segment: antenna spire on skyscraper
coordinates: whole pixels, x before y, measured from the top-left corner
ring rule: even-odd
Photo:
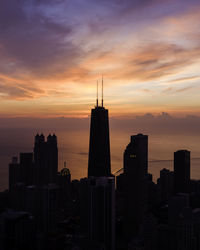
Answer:
[[[97,104],[91,111],[90,135],[89,151],[88,168],[88,177],[95,176],[93,177],[107,176],[111,176],[111,172],[110,151],[109,128],[108,110],[103,106],[103,74],[101,79],[97,81]],[[98,94],[99,88],[98,84],[102,79],[102,103],[98,103],[98,98],[99,98]]]
[[[96,105],[98,108],[98,79],[97,82],[97,94]]]
[[[102,76],[102,108],[103,106],[103,74]]]

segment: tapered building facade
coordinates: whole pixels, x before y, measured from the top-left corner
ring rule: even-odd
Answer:
[[[96,177],[107,176],[111,176],[111,172],[110,151],[109,130],[108,110],[103,107],[103,106],[104,105],[100,106],[97,105],[91,112],[90,138],[89,151],[88,173],[88,177],[92,176]]]
[[[81,222],[83,229],[85,226],[85,230],[89,239],[96,242],[101,245],[103,245],[108,250],[115,250],[115,179],[111,172],[110,150],[109,129],[109,125],[108,110],[103,105],[103,79],[102,81],[102,103],[100,107],[98,104],[98,94],[97,97],[97,103],[95,108],[91,110],[90,139],[89,148],[88,171],[88,178],[81,181]]]

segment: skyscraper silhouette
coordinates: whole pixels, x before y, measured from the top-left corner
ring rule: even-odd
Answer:
[[[81,201],[81,216],[82,226],[84,226],[87,235],[90,240],[103,244],[106,250],[115,250],[115,177],[91,177],[87,178],[81,179],[81,187],[80,191]]]
[[[103,90],[102,92],[102,104],[100,107],[98,104],[98,93],[97,96],[97,103],[95,108],[91,110],[91,115],[90,136],[89,152],[88,173],[88,177],[92,176],[96,177],[105,176],[110,176],[111,174],[110,152],[109,130],[108,110],[103,107]],[[102,91],[103,89],[103,79],[102,81]]]
[[[46,184],[46,180],[45,175],[46,177],[45,173],[47,173],[45,161],[45,138],[43,134],[39,135],[38,133],[35,137],[34,152],[34,156],[35,170],[36,168],[35,175],[35,183],[42,186],[42,185]]]
[[[11,163],[9,165],[9,190],[13,189],[20,180],[21,176],[20,175],[20,164],[18,163],[18,159],[17,157],[13,157]]]
[[[144,217],[147,207],[147,184],[148,178],[147,180],[148,166],[148,136],[141,134],[131,136],[131,142],[128,144],[124,153],[124,160],[125,190],[125,211],[124,215],[125,227],[125,232],[128,237],[138,234],[144,219]]]
[[[34,155],[34,159],[36,171],[36,184],[41,186],[44,185],[52,183],[56,183],[56,180],[58,168],[58,156],[57,141],[57,137],[54,135],[50,135],[47,137],[47,141],[45,141],[45,138],[43,134],[39,135],[38,134],[35,136]]]
[[[174,153],[174,184],[175,192],[187,192],[189,191],[190,175],[190,151],[184,150],[180,150],[175,152]]]
[[[21,176],[21,182],[25,184],[26,185],[33,185],[33,153],[20,153],[20,160]]]
[[[56,183],[57,174],[58,170],[58,153],[57,142],[57,138],[55,134],[51,135],[50,133],[47,138],[46,147],[46,163],[49,170],[48,171],[48,183]]]

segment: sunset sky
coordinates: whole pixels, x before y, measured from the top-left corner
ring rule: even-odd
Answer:
[[[157,114],[164,112],[181,117],[189,114],[200,115],[200,0],[186,0],[17,0],[13,1],[3,0],[0,3],[0,96],[1,100],[0,111],[0,117],[53,117],[57,116],[72,117],[87,117],[96,100],[96,81],[104,74],[105,90],[105,105],[109,108],[111,116],[128,116],[147,113]]]
[[[13,0],[0,0],[0,163],[0,190],[7,186],[8,164],[13,155],[17,155],[21,152],[31,152],[35,133],[42,133],[47,134],[55,132],[58,137],[59,155],[59,170],[63,167],[65,159],[74,179],[86,176],[89,141],[90,110],[96,103],[96,81],[104,77],[104,107],[109,108],[112,170],[120,169],[123,165],[123,152],[130,139],[131,134],[143,133],[149,135],[149,161],[173,159],[173,152],[179,149],[187,149],[191,151],[192,163],[192,177],[200,178],[199,166],[200,162],[200,151],[199,147],[200,133],[200,0]],[[150,162],[150,170],[157,179],[160,169],[165,166],[162,162],[156,167],[152,167]],[[172,161],[166,167],[172,168]],[[199,159],[196,164],[193,159]]]

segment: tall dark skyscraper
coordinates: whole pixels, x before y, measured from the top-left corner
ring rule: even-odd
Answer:
[[[36,181],[35,181],[37,185],[41,185],[46,184],[45,175],[46,172],[47,174],[47,170],[45,170],[46,166],[45,161],[45,138],[43,134],[39,135],[38,133],[35,137],[34,152],[34,156],[35,170],[35,177]]]
[[[174,153],[174,184],[175,192],[187,192],[189,191],[190,175],[190,151],[184,150],[180,150],[175,152]]]
[[[12,161],[9,165],[9,190],[10,190],[15,187],[15,186],[20,180],[20,164],[18,162],[18,158],[16,157],[14,157],[13,156]]]
[[[58,156],[57,141],[57,137],[54,135],[50,135],[47,137],[47,141],[45,141],[45,138],[43,134],[39,135],[38,134],[35,136],[34,155],[34,159],[36,171],[36,184],[39,185],[43,185],[52,183],[56,183],[56,180],[58,168]]]
[[[26,185],[33,185],[33,153],[20,153],[20,160],[21,176],[21,182],[25,184]]]
[[[34,173],[33,172],[34,168],[33,167],[33,153],[20,153],[20,160],[18,163],[18,158],[13,156],[12,161],[9,165],[9,189],[15,188],[17,184],[21,183],[22,184],[23,182],[23,185],[33,185],[33,177]]]
[[[89,239],[96,242],[100,245],[103,244],[106,250],[115,250],[115,177],[91,177],[87,179],[87,178],[81,180],[81,187],[80,191],[81,199],[81,216],[82,226],[85,226],[85,230],[87,235]]]
[[[109,130],[108,110],[103,107],[103,93],[102,96],[102,104],[100,107],[98,104],[98,95],[97,98],[97,102],[96,106],[91,112],[90,138],[89,151],[88,173],[88,177],[92,176],[96,177],[105,176],[110,176],[111,174],[110,152]],[[103,88],[103,81],[102,83],[102,90]]]
[[[148,137],[147,135],[139,134],[137,135],[132,135],[131,138],[131,142],[128,144],[124,153],[124,173],[132,173],[133,171],[137,172],[138,177],[143,178],[148,172]]]
[[[126,148],[124,155],[124,165],[125,191],[125,207],[124,220],[125,232],[128,238],[138,234],[141,228],[144,218],[145,212],[147,208],[147,188],[148,174],[147,176],[148,170],[148,136],[141,134],[131,136],[131,141]]]
[[[58,153],[57,142],[57,138],[55,134],[51,135],[48,135],[46,145],[46,161],[47,166],[49,169],[48,179],[48,183],[56,183],[57,174],[58,170]]]

